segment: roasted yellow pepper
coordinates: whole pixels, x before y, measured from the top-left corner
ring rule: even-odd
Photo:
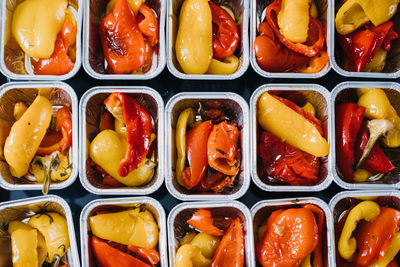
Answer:
[[[90,217],[89,220],[90,228],[93,234],[98,237],[125,245],[132,245],[147,248],[153,248],[157,245],[159,232],[157,223],[155,221],[152,215],[149,211],[138,208],[128,210],[114,213],[100,214]]]
[[[52,106],[48,99],[42,96],[37,96],[36,98],[19,120],[12,125],[10,133],[6,140],[4,148],[4,155],[6,160],[9,165],[11,173],[15,177],[19,178],[26,174],[29,168],[31,162],[42,140],[43,139],[50,124],[52,116]]]
[[[262,128],[280,138],[289,144],[303,151],[318,157],[323,157],[329,155],[329,145],[327,141],[319,132],[316,127],[302,116],[272,96],[267,91],[261,95],[258,103],[257,116],[258,121]]]
[[[381,48],[379,48],[377,52],[373,58],[364,69],[365,72],[382,72],[386,64],[387,51]]]
[[[309,102],[307,102],[302,108],[307,112],[308,112],[315,116],[315,109],[313,105]]]
[[[31,227],[19,221],[11,221],[8,227],[8,231],[11,237],[12,247],[12,261],[14,267],[40,267],[44,263],[47,253],[47,249],[44,237],[42,235],[38,230]]]
[[[363,201],[356,205],[349,213],[342,230],[338,243],[338,250],[341,257],[347,260],[351,259],[356,250],[356,239],[352,236],[353,232],[356,228],[359,221],[362,220],[371,221],[377,217],[380,212],[380,208],[378,204],[372,201]]]
[[[182,246],[178,249],[178,250],[175,257],[175,267],[209,267],[211,260],[202,255],[201,250],[199,247],[190,244],[186,244]]]
[[[231,55],[226,58],[222,61],[212,58],[211,62],[207,71],[207,74],[226,75],[228,75],[234,73],[238,69],[240,61],[239,60],[235,55]]]
[[[400,147],[400,118],[383,90],[378,88],[358,88],[357,92],[359,96],[358,105],[365,107],[365,112],[364,116],[370,119],[384,119],[388,120],[394,124],[394,128],[381,138],[385,145],[392,148]]]
[[[336,15],[335,21],[336,27],[337,32],[342,35],[348,34],[354,31],[363,25],[370,21],[376,26],[377,26],[388,21],[396,12],[399,0],[347,0],[340,8]]]
[[[308,35],[308,31],[310,10],[311,0],[282,0],[281,4],[281,8],[278,14],[277,19],[278,24],[280,31],[285,38],[295,43],[304,43],[307,39]]]
[[[400,249],[400,232],[397,232],[393,238],[383,257],[381,257],[375,262],[368,266],[371,267],[386,267],[396,256]]]
[[[135,15],[137,15],[139,9],[141,5],[141,4],[145,2],[145,0],[127,0],[129,4],[133,11],[134,11]],[[118,0],[110,0],[107,5],[106,10],[106,14],[108,14],[112,12],[114,8],[117,1]]]
[[[185,168],[186,156],[186,131],[188,126],[192,128],[195,121],[196,112],[191,108],[187,108],[179,115],[176,127],[176,140],[175,140],[177,152],[176,169],[176,173],[177,181],[180,185],[184,186],[182,178],[182,172]]]
[[[22,49],[28,56],[38,58],[49,58],[53,53],[57,36],[61,28],[65,18],[65,11],[68,4],[66,0],[26,0],[18,5],[14,12],[12,22],[12,33],[15,38]]]
[[[199,233],[192,239],[190,243],[191,245],[199,247],[201,251],[201,254],[205,256],[206,258],[211,259],[213,256],[220,242],[220,238],[212,236],[207,234],[203,232],[202,232],[200,233]]]
[[[208,69],[213,55],[212,40],[212,19],[211,10],[208,3],[208,0],[185,0],[181,8],[179,19],[179,26],[176,39],[175,46],[176,57],[183,71],[188,74],[204,74]]]
[[[352,179],[356,182],[360,182],[360,183],[364,182],[373,175],[371,173],[364,169],[358,168],[360,169],[355,170],[354,175],[354,179]]]
[[[29,172],[35,177],[38,183],[43,183],[47,171],[51,172],[50,173],[50,177],[51,181],[58,182],[64,181],[71,176],[72,172],[72,167],[67,156],[58,151],[54,151],[51,155],[41,156],[35,156],[31,164]]]
[[[99,133],[90,144],[90,157],[95,163],[101,167],[110,175],[126,186],[139,186],[147,182],[153,175],[156,167],[156,163],[150,159],[144,158],[135,170],[131,172],[125,177],[121,177],[118,173],[118,168],[121,160],[124,158],[126,149],[126,137],[123,136],[112,130],[104,130]]]
[[[28,220],[28,225],[39,230],[39,231],[44,237],[46,243],[48,255],[45,260],[51,264],[56,256],[62,258],[67,251],[70,245],[69,235],[67,222],[65,218],[59,214],[54,212],[47,212],[49,213],[39,214],[35,215]]]
[[[311,254],[310,254],[306,256],[301,263],[302,264],[298,267],[312,267],[311,262]]]

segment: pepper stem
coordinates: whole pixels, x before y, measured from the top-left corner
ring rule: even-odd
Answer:
[[[56,254],[54,255],[53,264],[52,262],[51,267],[58,267],[60,263],[61,259],[60,255]]]

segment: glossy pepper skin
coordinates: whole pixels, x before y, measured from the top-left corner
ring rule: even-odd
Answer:
[[[4,147],[4,155],[6,160],[9,165],[11,173],[15,177],[19,178],[26,174],[29,168],[31,162],[40,144],[46,133],[48,127],[49,127],[52,116],[52,105],[47,98],[39,95],[35,99],[19,120],[12,125],[10,133],[6,140]]]
[[[146,262],[151,263],[149,264],[155,265],[159,263],[160,261],[160,255],[158,251],[154,249],[150,248],[145,248],[131,245],[127,247],[128,251],[130,251],[132,252],[140,258],[146,260]]]
[[[189,167],[186,167],[182,173],[182,177],[184,185],[189,190],[198,185],[205,174],[208,165],[207,158],[207,145],[209,137],[213,127],[211,120],[201,123],[194,128],[189,131],[186,136],[186,141],[187,159],[189,163]]]
[[[354,155],[353,153],[357,136],[361,126],[365,108],[357,105],[353,103],[342,103],[336,107],[336,111],[335,118],[336,122],[335,126],[336,138],[336,147],[337,161],[338,167],[340,171],[344,178],[350,181],[353,180],[354,176],[353,163],[354,165]]]
[[[135,99],[122,93],[112,93],[104,102],[106,107],[114,116],[125,122],[127,134],[127,144],[125,157],[120,163],[118,171],[118,174],[123,177],[127,176],[129,172],[134,171],[142,160],[147,156],[151,143],[151,132],[152,130],[151,117],[147,110]],[[122,112],[123,119],[121,119],[121,114]]]
[[[307,41],[310,12],[311,0],[281,0],[281,5],[280,10],[277,16],[277,21],[279,28],[281,32],[284,37],[292,42],[297,43],[303,43]]]
[[[118,0],[115,5],[113,12],[104,17],[100,26],[99,31],[104,54],[108,64],[107,71],[113,74],[122,74],[131,73],[140,69],[144,63],[145,45],[144,39],[137,22],[134,13],[126,0]]]
[[[239,136],[239,131],[237,127],[228,123],[225,120],[217,125],[214,125],[210,135],[208,139],[207,150],[208,163],[210,167],[226,175],[233,176],[237,175],[239,171],[240,167],[240,161],[238,158],[238,150],[237,148]]]
[[[223,235],[223,231],[213,225],[213,219],[210,209],[201,208],[196,212],[192,215],[192,216],[187,222],[188,224],[201,231],[209,235],[214,236],[221,236]]]
[[[314,251],[312,253],[312,257],[313,267],[323,267],[324,262],[323,261],[322,245],[323,231],[325,219],[325,214],[323,210],[319,207],[313,204],[307,204],[302,207],[309,210],[314,213],[318,227],[318,244]]]
[[[222,8],[213,2],[209,1],[208,3],[210,7],[212,16],[212,23],[217,27],[213,27],[213,58],[221,60],[227,57],[232,55],[235,51],[239,42],[239,35],[236,23],[226,10]]]
[[[256,245],[256,254],[258,262],[265,267],[275,266],[275,267],[298,266],[304,258],[312,252],[318,246],[318,228],[315,217],[309,209],[301,208],[274,211],[268,219],[267,227],[262,240]]]
[[[243,225],[238,217],[233,220],[224,234],[219,245],[216,250],[212,260],[209,266],[212,267],[244,267],[244,247],[245,249],[244,240],[244,234]]]
[[[103,267],[111,267],[115,266],[122,267],[152,267],[144,262],[107,244],[100,239],[95,236],[92,236],[91,241],[91,245],[94,256],[98,264]]]
[[[144,16],[144,19],[140,20],[138,24],[140,30],[145,37],[147,37],[149,44],[153,47],[158,44],[159,38],[159,28],[157,19],[152,9],[144,3],[142,3],[139,8],[138,12]]]

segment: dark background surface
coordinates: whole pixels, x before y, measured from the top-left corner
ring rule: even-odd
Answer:
[[[173,76],[166,67],[162,73],[157,77],[148,81],[126,81],[116,80],[106,81],[93,79],[81,68],[77,75],[66,81],[75,91],[79,100],[84,92],[95,86],[148,86],[158,91],[161,95],[166,103],[171,96],[180,92],[199,91],[209,92],[213,91],[228,92],[226,91],[234,92],[242,96],[249,103],[251,95],[260,85],[271,83],[300,83],[304,84],[309,83],[314,83],[319,84],[325,87],[330,91],[341,82],[351,80],[361,80],[363,79],[343,78],[332,70],[328,74],[322,78],[316,79],[269,79],[259,76],[250,65],[248,70],[241,78],[231,81],[199,81],[181,80]],[[328,203],[331,197],[342,190],[333,182],[326,190],[319,192],[266,192],[260,189],[252,182],[246,194],[239,200],[250,208],[257,202],[261,200],[268,199],[288,198],[310,196],[318,197]],[[95,199],[102,198],[113,198],[121,196],[103,196],[95,195],[86,191],[82,186],[78,177],[74,183],[68,188],[61,190],[52,190],[49,194],[55,194],[65,199],[69,204],[71,208],[75,225],[78,246],[80,250],[79,225],[79,218],[82,208],[89,202]],[[168,193],[165,184],[159,190],[149,196],[161,202],[168,216],[169,211],[180,202]],[[0,202],[32,197],[41,195],[41,191],[9,191],[0,188]],[[9,81],[2,75],[0,75],[0,83],[1,85]]]

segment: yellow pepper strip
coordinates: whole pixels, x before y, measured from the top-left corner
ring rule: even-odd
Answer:
[[[363,219],[367,221],[371,221],[377,217],[380,212],[380,208],[378,204],[372,201],[363,201],[356,205],[349,213],[344,225],[340,238],[338,242],[338,250],[341,257],[349,261],[352,257],[356,250],[356,239],[352,235],[353,231],[355,230],[357,225],[359,221]]]
[[[322,136],[314,125],[302,116],[272,96],[267,91],[261,95],[258,104],[257,116],[258,121],[262,128],[280,138],[289,144],[303,151],[318,157],[323,157],[329,155],[329,145],[326,139]]]
[[[15,38],[22,49],[28,56],[38,58],[48,58],[53,54],[56,39],[64,21],[66,8],[68,4],[66,0],[54,0],[50,1],[46,0],[25,0],[17,6],[14,12],[12,22],[12,33]]]
[[[213,55],[212,40],[212,17],[211,10],[208,3],[208,0],[185,0],[181,8],[179,19],[179,26],[176,39],[175,46],[176,57],[184,73],[191,74],[204,74],[208,69]]]
[[[384,256],[375,262],[368,266],[371,267],[386,267],[396,256],[400,249],[400,232],[397,232],[393,238],[390,245],[386,251]]]
[[[368,180],[372,175],[371,173],[366,170],[358,168],[354,173],[354,181],[357,182],[364,182]]]
[[[207,74],[226,75],[232,74],[233,73],[237,71],[239,64],[239,60],[235,55],[231,55],[226,58],[222,61],[212,58],[211,62],[207,71]]]
[[[35,267],[42,266],[45,260],[47,253],[47,249],[46,244],[44,238],[39,231],[19,221],[11,221],[8,227],[8,231],[11,237],[12,247],[12,259],[14,267]]]
[[[206,258],[211,259],[213,256],[221,240],[217,237],[209,235],[203,232],[201,232],[196,235],[190,243],[191,245],[199,247],[201,251],[201,254],[205,256]]]
[[[44,237],[47,247],[48,254],[46,260],[47,262],[52,263],[55,257],[62,258],[67,251],[70,245],[69,234],[68,229],[67,222],[65,218],[59,214],[54,212],[47,212],[49,213],[39,214],[35,215],[28,220],[28,225],[39,230],[39,231]]]
[[[38,95],[33,102],[19,120],[14,123],[12,127],[9,135],[6,140],[4,148],[4,155],[6,160],[9,165],[11,173],[15,177],[19,178],[26,174],[29,168],[31,160],[32,160],[42,140],[43,139],[50,124],[52,115],[52,106],[48,99]]]
[[[313,105],[309,102],[307,102],[302,108],[307,112],[311,113],[312,114],[315,116],[315,109]]]
[[[383,90],[378,88],[366,88],[362,89],[356,89],[359,96],[358,105],[366,108],[364,116],[369,119],[385,119],[390,121],[395,127],[384,136],[382,138],[382,140],[386,146],[393,148],[400,147],[400,118],[394,108],[391,104],[387,96]]]
[[[124,185],[133,187],[143,185],[153,177],[155,169],[157,165],[155,162],[147,158],[143,159],[135,170],[131,172],[125,177],[121,177],[118,173],[118,168],[121,160],[124,158],[126,149],[126,138],[112,130],[103,130],[93,140],[90,145],[89,151],[90,157],[94,162],[102,168],[110,175]]]
[[[386,64],[387,51],[381,48],[379,48],[377,52],[373,58],[364,69],[365,72],[382,72]]]
[[[300,265],[300,267],[312,267],[311,262],[311,254],[310,254],[305,257],[307,258],[304,258]]]
[[[278,14],[277,20],[280,31],[284,37],[292,42],[297,43],[302,43],[306,42],[308,36],[309,16],[310,15],[309,11],[311,3],[311,0],[282,0],[281,4],[281,8]]]
[[[191,242],[197,234],[195,233],[197,232],[192,231],[188,233],[187,233],[182,240],[181,240],[179,245],[181,246],[186,244],[190,244]]]
[[[314,18],[318,18],[318,9],[316,5],[314,0],[311,1],[310,11],[310,15],[314,17]]]
[[[184,244],[186,245],[181,246],[178,250],[175,257],[175,267],[209,267],[211,262],[211,260],[203,256],[199,247],[188,244]]]
[[[388,21],[396,12],[399,0],[348,0],[342,5],[336,15],[335,21],[336,27],[337,32],[342,35],[348,34],[354,31],[363,25],[370,21],[376,26],[377,26]]]
[[[132,209],[113,213],[99,214],[89,218],[90,229],[94,235],[100,238],[126,245],[132,245],[147,248],[153,248],[157,245],[159,233],[158,230],[158,226],[150,212],[139,208]]]
[[[19,120],[28,108],[24,102],[17,102],[14,106],[13,116],[16,121]]]
[[[176,171],[177,182],[182,186],[184,185],[182,178],[182,172],[185,168],[186,156],[186,131],[188,126],[192,127],[195,121],[195,110],[192,108],[187,108],[179,115],[176,127],[176,142],[175,140],[177,152]]]

